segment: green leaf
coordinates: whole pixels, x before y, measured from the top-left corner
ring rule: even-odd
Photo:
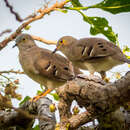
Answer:
[[[79,0],[71,0],[72,5],[75,7],[83,7],[81,3],[80,4]]]
[[[99,17],[89,17],[84,14],[80,11],[77,11],[83,16],[83,20],[91,25],[90,32],[92,35],[102,34],[106,36],[109,40],[115,43],[118,43],[118,39],[117,41],[118,37],[117,34],[114,33],[111,26],[110,27],[108,22],[105,18]]]
[[[55,100],[58,101],[59,99],[59,97],[57,93],[50,93],[50,95],[52,95]]]
[[[40,83],[40,89],[41,87],[42,91],[45,91],[45,89]]]
[[[124,45],[123,52],[125,53],[126,52],[130,52],[130,48],[126,45],[125,47]]]
[[[130,56],[127,56],[127,59],[130,59]]]
[[[31,129],[33,130],[40,130],[39,125],[37,125],[33,128]]]
[[[37,95],[39,95],[44,92],[40,90],[37,90]]]
[[[130,59],[130,56],[126,54],[129,53],[130,53],[130,49],[126,44],[123,49],[123,53],[126,55],[127,59]],[[130,67],[129,64],[128,66]]]
[[[92,6],[90,7],[92,8],[99,8],[103,10],[107,11],[113,14],[115,14],[123,12],[129,12],[130,10],[130,0],[105,0],[100,3]]]
[[[32,27],[29,25],[28,25],[23,29],[28,30]]]
[[[26,102],[27,101],[31,99],[29,96],[26,96],[19,104],[20,106]]]

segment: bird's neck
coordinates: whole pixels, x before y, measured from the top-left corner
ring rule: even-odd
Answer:
[[[19,49],[21,51],[26,51],[31,49],[37,45],[23,45],[25,46],[20,46]]]
[[[65,50],[62,50],[63,54],[71,61],[76,61],[80,59],[81,57],[80,53],[81,55],[81,51],[80,47],[76,46],[76,41],[75,43],[70,46],[69,46],[63,49]]]
[[[73,46],[71,45],[72,46],[67,46],[62,50],[61,50],[64,55],[70,60],[73,60]]]

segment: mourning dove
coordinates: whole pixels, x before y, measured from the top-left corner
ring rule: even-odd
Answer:
[[[106,74],[105,72],[111,69],[115,66],[125,63],[126,63],[130,64],[130,60],[126,58],[126,57],[122,52],[118,46],[117,46],[113,43],[101,38],[85,38],[77,40],[77,39],[71,36],[64,36],[58,40],[56,49],[52,52],[54,53],[58,50],[60,50],[73,64],[73,65],[78,67],[81,69],[87,70],[91,73],[89,74],[94,74],[94,72],[99,72],[104,80]]]
[[[75,66],[72,70],[72,67],[67,59],[62,56],[58,54],[52,55],[52,51],[38,47],[35,43],[33,39],[30,35],[26,34],[20,34],[16,39],[16,44],[13,46],[17,46],[19,50],[19,60],[22,67],[25,73],[26,74],[32,79],[40,84],[44,85],[47,89],[50,89],[43,95],[45,95],[53,89],[62,85],[68,80],[73,79],[75,76],[76,75],[81,73]]]

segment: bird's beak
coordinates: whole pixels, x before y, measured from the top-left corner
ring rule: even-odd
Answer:
[[[52,54],[56,53],[56,52],[58,49],[56,47],[55,49],[52,53]]]
[[[16,47],[17,46],[17,42],[15,45],[14,44],[12,48]]]

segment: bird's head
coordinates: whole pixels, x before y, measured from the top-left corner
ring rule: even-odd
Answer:
[[[63,54],[66,49],[67,48],[68,48],[74,43],[78,40],[71,36],[65,36],[61,38],[60,38],[57,43],[56,48],[53,52],[54,53],[59,50],[63,52]]]
[[[15,41],[16,42],[14,46],[13,45],[13,49],[16,45],[19,49],[25,49],[35,45],[33,38],[28,34],[21,34],[19,35],[18,35]]]

